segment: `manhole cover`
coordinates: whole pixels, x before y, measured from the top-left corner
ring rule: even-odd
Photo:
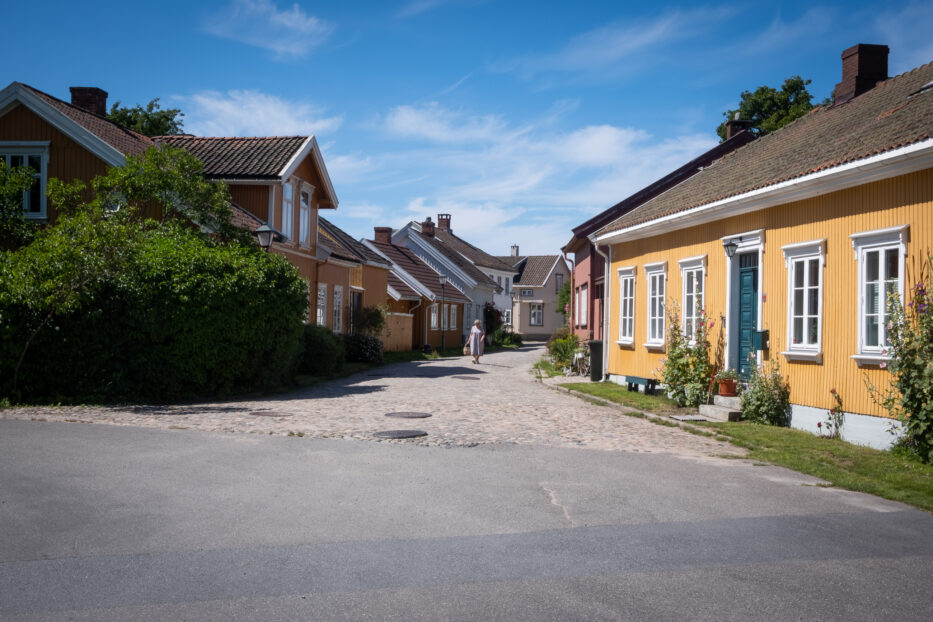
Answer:
[[[276,411],[254,411],[249,413],[250,415],[260,417],[287,417],[292,416],[292,413],[288,413]]]
[[[374,433],[374,436],[379,438],[400,439],[413,438],[427,436],[427,432],[419,430],[388,430]]]
[[[413,419],[427,418],[433,416],[429,413],[417,412],[391,412],[384,415],[389,417]]]
[[[452,378],[460,380],[467,380],[478,381],[479,379],[480,378],[469,376],[452,376]]]

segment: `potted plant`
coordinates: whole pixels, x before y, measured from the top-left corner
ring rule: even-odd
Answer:
[[[719,386],[718,394],[722,396],[736,396],[736,387],[737,383],[740,378],[739,373],[733,369],[723,369],[716,374],[715,379],[718,382]]]

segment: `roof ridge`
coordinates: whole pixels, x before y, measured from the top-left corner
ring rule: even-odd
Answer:
[[[285,139],[299,139],[306,140],[314,134],[302,135],[274,136],[199,136],[191,134],[176,134],[174,135],[162,135],[151,137],[154,139],[181,139],[231,141],[234,140],[262,140]]]

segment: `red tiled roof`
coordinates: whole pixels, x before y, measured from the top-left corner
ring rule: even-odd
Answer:
[[[115,123],[103,117],[92,113],[22,83],[18,83],[76,123],[81,126],[124,155],[140,155],[155,144],[153,140],[146,136]]]
[[[404,298],[419,300],[421,299],[421,295],[412,289],[396,276],[396,274],[390,271],[388,277],[388,286],[392,287],[395,290]]]
[[[188,135],[154,137],[157,142],[186,150],[203,163],[205,177],[217,179],[234,179],[275,180],[308,139],[307,136],[273,137],[199,137]]]
[[[600,235],[644,223],[679,212],[725,199],[930,139],[933,134],[933,90],[929,86],[933,79],[933,62],[896,77],[879,83],[874,88],[847,102],[836,106],[820,107],[782,128],[734,151],[680,184],[630,211],[602,229]]]
[[[458,252],[449,244],[434,236],[429,236],[419,232],[416,228],[411,235],[418,235],[423,240],[441,253],[452,263],[462,270],[476,282],[497,287],[496,283],[485,273],[473,263]]]
[[[327,237],[342,248],[344,252],[354,255],[356,259],[367,263],[384,265],[386,267],[390,266],[387,261],[353,238],[341,229],[323,217],[318,216],[319,229],[326,233]]]
[[[373,241],[369,240],[371,244],[392,261],[392,263],[415,279],[424,287],[440,298],[442,294],[442,288],[439,282],[438,273],[418,258],[413,252],[406,248],[387,243]],[[472,301],[449,282],[443,289],[444,298],[449,301],[468,303]]]
[[[515,260],[515,265],[520,274],[513,281],[514,285],[535,286],[544,286],[560,256],[556,255],[543,255],[545,256],[498,257],[502,261]]]
[[[495,257],[476,247],[455,235],[450,229],[443,229],[437,226],[435,229],[435,238],[445,244],[477,266],[489,268],[500,271],[512,271],[513,269],[511,265],[504,263]]]

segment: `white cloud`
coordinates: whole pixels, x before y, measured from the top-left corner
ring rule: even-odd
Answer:
[[[879,43],[887,44],[891,51],[889,75],[894,76],[919,66],[933,61],[933,39],[930,35],[930,26],[933,22],[933,4],[923,2],[921,3],[911,3],[897,11],[883,12],[876,17],[874,26],[879,34]]]
[[[411,0],[397,13],[398,17],[403,18],[412,17],[440,7],[452,5],[465,4],[475,5],[476,4],[483,4],[489,0]]]
[[[470,116],[446,109],[435,102],[420,106],[403,105],[393,109],[385,116],[384,127],[389,133],[405,138],[424,139],[436,142],[469,142],[489,140],[504,128],[504,122],[495,115]]]
[[[364,157],[358,154],[347,154],[330,156],[330,148],[324,148],[326,163],[329,174],[335,184],[347,183],[366,179],[367,175],[373,171],[375,167],[372,157],[368,156]]]
[[[335,27],[328,22],[305,13],[296,2],[291,8],[280,10],[273,0],[234,0],[231,4],[215,14],[205,26],[205,30],[214,35],[272,51],[279,58],[295,58],[307,55],[311,49],[324,43]]]
[[[774,19],[764,31],[753,36],[750,40],[744,41],[734,47],[735,53],[746,55],[762,54],[770,52],[780,52],[800,41],[811,41],[818,38],[828,32],[838,21],[834,11],[820,7],[809,8],[797,21],[786,22],[779,17]]]
[[[254,90],[233,90],[225,93],[206,91],[191,96],[175,98],[184,102],[186,111],[185,124],[186,131],[203,136],[250,136],[303,135],[333,132],[342,125],[342,116],[324,116],[323,110],[307,103],[291,101]]]

